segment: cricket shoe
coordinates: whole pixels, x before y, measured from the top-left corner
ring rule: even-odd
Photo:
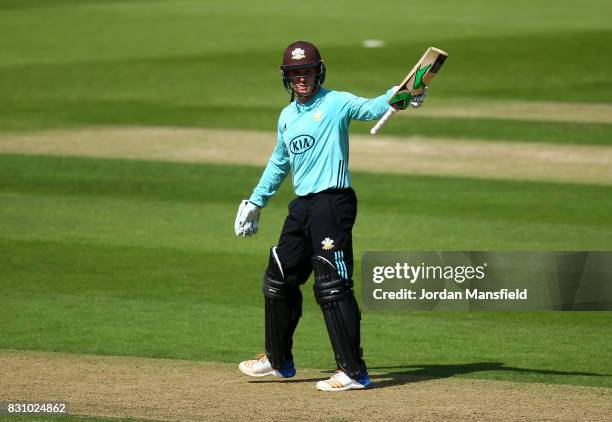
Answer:
[[[356,380],[349,377],[345,372],[338,370],[334,375],[327,380],[317,382],[316,387],[318,390],[325,391],[344,391],[354,389],[364,389],[371,385],[371,381],[367,372],[363,376]]]
[[[254,377],[273,376],[283,378],[291,378],[297,373],[292,360],[287,362],[280,370],[273,369],[265,353],[256,355],[255,359],[251,360],[247,360],[240,363],[239,366],[240,371],[245,374]]]

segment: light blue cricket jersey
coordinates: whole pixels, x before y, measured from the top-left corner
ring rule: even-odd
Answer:
[[[265,207],[268,201],[277,191],[285,177],[291,171],[295,193],[299,196],[320,192],[330,188],[346,188],[351,186],[351,179],[348,167],[349,149],[348,128],[351,120],[369,120],[380,119],[389,108],[387,101],[392,93],[392,88],[384,95],[371,99],[361,98],[349,93],[329,90],[321,87],[315,96],[303,105],[297,99],[282,110],[278,123],[278,141],[265,170],[249,201],[261,207]]]

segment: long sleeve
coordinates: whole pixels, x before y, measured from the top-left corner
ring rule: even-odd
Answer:
[[[249,201],[262,208],[266,206],[269,200],[278,190],[281,184],[289,172],[290,166],[289,155],[287,151],[283,140],[282,133],[279,126],[277,143],[260,180],[258,184],[253,191]]]
[[[350,119],[355,120],[373,120],[378,119],[384,115],[390,107],[387,101],[393,93],[393,87],[384,94],[378,97],[370,99],[359,97],[349,94],[350,96],[347,103]]]

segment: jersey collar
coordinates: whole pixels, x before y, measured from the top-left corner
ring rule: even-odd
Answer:
[[[294,100],[295,105],[298,110],[308,110],[314,106],[316,106],[320,103],[323,97],[330,91],[322,87],[320,87],[316,94],[310,99],[306,103],[302,104],[298,99]]]

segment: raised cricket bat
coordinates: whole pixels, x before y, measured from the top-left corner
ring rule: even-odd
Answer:
[[[374,135],[397,110],[406,108],[413,97],[423,93],[424,89],[430,83],[444,63],[448,55],[445,51],[430,46],[421,58],[400,84],[388,101],[391,107],[369,132]]]

